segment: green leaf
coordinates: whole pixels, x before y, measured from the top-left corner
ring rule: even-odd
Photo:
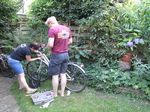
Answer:
[[[131,47],[130,48],[133,52],[133,47]]]
[[[126,31],[128,31],[129,32],[133,30],[131,29],[126,29]]]
[[[137,36],[137,33],[131,33],[132,35]]]
[[[134,89],[138,89],[139,88],[138,85],[134,85],[133,87]]]
[[[113,84],[115,85],[119,85],[120,83],[120,81],[114,81]]]
[[[141,30],[136,29],[132,30],[139,33],[141,33]]]
[[[75,57],[77,59],[81,58],[80,57],[80,55],[76,54]]]

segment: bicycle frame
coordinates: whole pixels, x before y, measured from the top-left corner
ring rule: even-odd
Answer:
[[[49,65],[49,60],[45,54],[43,52],[41,58],[41,63],[44,62],[48,67]]]

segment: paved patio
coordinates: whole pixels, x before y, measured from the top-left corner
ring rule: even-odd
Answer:
[[[15,76],[13,78],[9,78],[3,77],[1,74],[0,77],[0,99],[1,97],[0,102],[0,112],[22,112],[19,110],[20,108],[17,104],[17,103],[13,95],[11,94],[10,90],[11,86],[15,80],[17,80]]]

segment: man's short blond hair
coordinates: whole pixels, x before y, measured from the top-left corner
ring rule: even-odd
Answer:
[[[47,26],[50,22],[51,23],[55,24],[58,23],[55,16],[52,16],[48,18],[45,23]]]

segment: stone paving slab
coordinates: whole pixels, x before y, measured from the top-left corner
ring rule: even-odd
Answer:
[[[1,97],[0,102],[0,112],[21,112],[20,109],[20,108],[15,99],[13,95],[11,94],[10,89],[14,81],[17,80],[15,76],[12,78],[2,77],[4,76],[0,75],[0,99]]]

